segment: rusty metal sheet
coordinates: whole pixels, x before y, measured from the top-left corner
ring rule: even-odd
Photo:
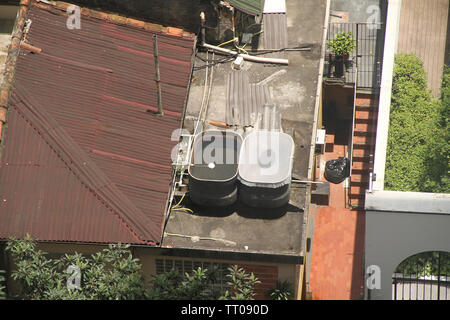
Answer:
[[[285,13],[263,13],[263,33],[264,49],[283,49],[288,47],[287,28],[287,21]],[[266,54],[265,56],[275,58],[285,58],[285,51]]]
[[[164,116],[158,117],[147,111],[156,109],[157,103],[152,37],[154,32],[82,15],[81,29],[68,30],[65,16],[32,5],[28,18],[33,21],[26,41],[43,50],[39,55],[22,50],[17,61],[14,88],[8,115],[8,125],[0,168],[0,239],[12,236],[21,237],[27,233],[43,241],[62,241],[108,243],[114,242],[155,244],[160,243],[172,172],[170,154],[177,141],[171,141],[171,132],[181,126],[183,110],[190,78],[194,39],[158,33],[162,98]]]
[[[258,118],[262,113],[264,105],[270,103],[270,93],[267,85],[259,85],[254,83],[250,83],[247,71],[241,70],[230,72],[227,77],[227,100],[226,121],[228,125],[247,126],[254,126],[258,120]]]

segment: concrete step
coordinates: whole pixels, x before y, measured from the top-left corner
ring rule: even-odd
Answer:
[[[354,187],[363,188],[364,190],[368,189],[369,186],[369,182],[367,178],[367,181],[355,181],[353,174],[350,179],[350,188]]]
[[[363,200],[365,198],[365,194],[353,193],[349,193],[348,197],[351,199],[359,199]]]
[[[351,198],[350,200],[350,204],[353,209],[360,209],[360,210],[364,209],[365,199],[363,198]]]
[[[372,95],[368,94],[357,94],[356,96],[356,100],[355,102],[356,106],[368,107],[371,106],[376,106],[378,105],[377,101]]]
[[[359,149],[353,151],[353,158],[370,158],[370,155],[374,153],[369,150]]]
[[[360,136],[373,137],[375,136],[375,132],[364,131],[358,130],[354,130],[354,136]]]
[[[378,113],[376,112],[372,112],[371,109],[365,108],[367,109],[360,110],[356,110],[355,119],[376,119],[378,115]]]
[[[368,160],[366,161],[358,161],[353,158],[352,161],[352,171],[357,170],[369,170],[371,166],[371,165]]]
[[[356,121],[355,122],[355,126],[354,131],[363,132],[377,133],[376,132],[376,125],[372,123],[367,123],[367,121],[360,122]]]
[[[370,179],[369,175],[363,175],[354,173],[354,175],[352,172],[351,179],[351,185],[359,184],[364,185],[362,184],[366,184],[368,185]]]
[[[352,158],[353,163],[359,162],[363,162],[369,164],[370,164],[371,160],[371,157],[369,156],[355,156],[355,151],[354,154]],[[360,151],[359,149],[358,151]]]
[[[372,105],[355,105],[355,110],[358,111],[368,111],[373,113],[376,114],[378,113],[378,106]]]
[[[373,135],[354,135],[353,140],[353,144],[356,145],[373,145],[374,142]]]
[[[361,144],[354,144],[353,147],[354,150],[363,150],[372,151],[374,147],[373,145]]]
[[[350,195],[354,196],[359,195],[365,195],[365,192],[368,188],[368,183],[366,187],[365,183],[364,185],[354,185],[350,187]]]

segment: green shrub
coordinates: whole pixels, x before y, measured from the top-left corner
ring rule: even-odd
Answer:
[[[442,117],[445,104],[441,101],[432,99],[431,93],[427,88],[426,74],[424,70],[423,63],[419,58],[413,55],[400,54],[395,57],[395,61],[387,152],[385,183],[385,188],[389,190],[425,192],[448,192],[448,182],[446,182],[448,171],[448,133]]]
[[[5,289],[4,283],[5,281],[4,273],[6,272],[4,270],[0,270],[0,300],[2,300],[6,298],[6,295],[4,291]]]
[[[356,46],[355,40],[350,32],[346,33],[347,32],[342,32],[338,34],[337,33],[336,37],[328,42],[328,46],[335,55],[338,56],[344,55],[352,53]]]

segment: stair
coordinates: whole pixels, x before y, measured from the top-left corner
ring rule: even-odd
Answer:
[[[371,95],[357,93],[355,111],[355,122],[353,140],[352,169],[350,180],[350,186],[348,190],[349,206],[354,210],[363,210],[365,202],[365,192],[368,188],[373,159],[372,156],[374,152],[374,144],[376,132],[376,122],[378,111],[376,97]]]

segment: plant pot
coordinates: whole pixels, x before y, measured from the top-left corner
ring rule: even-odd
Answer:
[[[335,56],[334,63],[334,76],[335,78],[339,78],[343,77],[344,73],[344,56],[340,55],[339,56]]]

